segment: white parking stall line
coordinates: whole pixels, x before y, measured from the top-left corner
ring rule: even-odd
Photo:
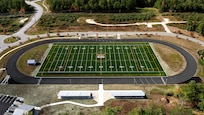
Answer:
[[[144,83],[141,79],[140,77],[139,80],[140,80],[143,85]]]
[[[38,78],[38,82],[37,85],[40,85],[40,83],[42,79],[41,77],[39,80]]]
[[[166,83],[163,78],[162,76],[161,79],[164,85],[165,84],[166,86]]]
[[[149,84],[150,84],[147,78],[146,77],[144,78],[148,85]]]
[[[158,84],[153,80],[152,76],[151,79],[152,80],[154,84]]]
[[[11,103],[16,99],[16,98],[17,97],[12,97],[12,99],[8,102]]]
[[[13,98],[11,97],[7,98],[8,99],[4,102],[7,103]]]
[[[0,99],[1,102],[5,96],[3,94]]]
[[[1,101],[4,102],[6,101],[8,96],[4,96],[6,97]]]
[[[136,78],[134,78],[134,83],[135,85],[138,84]]]

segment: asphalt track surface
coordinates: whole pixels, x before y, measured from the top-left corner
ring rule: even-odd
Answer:
[[[197,64],[195,60],[188,52],[181,48],[175,45],[168,42],[158,40],[150,39],[95,39],[91,38],[93,39],[51,39],[37,42],[26,46],[17,51],[8,61],[6,66],[8,75],[10,75],[12,79],[18,83],[25,84],[101,84],[99,83],[106,84],[173,84],[182,83],[190,79],[195,75],[197,67]],[[186,61],[186,68],[180,73],[176,75],[172,76],[161,77],[155,76],[141,77],[143,76],[121,77],[109,77],[111,76],[105,77],[88,77],[84,78],[70,77],[71,76],[64,78],[36,78],[29,76],[25,75],[18,70],[16,64],[19,57],[25,52],[30,49],[39,45],[50,43],[54,43],[52,42],[105,42],[149,42],[162,44],[170,47],[176,50],[181,53],[184,57]]]

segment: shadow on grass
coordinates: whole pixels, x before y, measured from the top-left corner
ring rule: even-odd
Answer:
[[[192,78],[188,80],[185,82],[182,83],[188,83],[193,80],[194,81],[197,83],[201,83],[202,81],[203,80],[199,77],[192,77]]]

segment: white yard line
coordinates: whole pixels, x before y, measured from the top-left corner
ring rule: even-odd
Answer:
[[[88,48],[86,54],[85,69],[86,72],[87,70],[87,65],[88,61],[87,63],[89,54],[90,46],[89,44],[87,47]]]
[[[69,46],[66,45],[65,49],[66,51],[64,53],[64,57],[62,61],[61,62],[62,67],[63,65],[63,70],[60,71],[66,72],[65,71],[67,67],[66,65],[69,57],[68,53],[69,51]]]
[[[66,62],[64,62],[67,56],[67,52],[68,50],[64,49],[68,46],[63,46],[63,52],[61,53],[60,58],[62,54],[63,56],[64,54],[63,59],[60,59],[60,64],[58,64],[64,68],[67,68],[65,67],[64,67],[64,63]],[[60,71],[62,71],[62,69],[57,70]],[[64,51],[65,50],[65,53]]]
[[[128,51],[128,49],[125,50],[127,55],[128,55],[128,61],[131,67],[132,66],[133,66],[131,61],[130,54]],[[132,70],[133,72],[133,68],[131,68]]]
[[[71,55],[72,49],[73,46],[68,45],[68,48],[67,51],[69,55],[68,56],[66,63],[65,63],[65,68],[64,69],[65,72],[68,66],[67,67],[68,63],[70,60],[69,59],[70,59],[70,55]],[[69,50],[69,49],[71,49]],[[70,51],[70,52],[69,52]],[[70,65],[69,66],[70,66]]]
[[[91,62],[89,66],[90,66],[94,67],[92,61],[93,63],[93,57],[94,53],[93,55],[94,49],[92,49],[91,55],[91,59],[90,62]],[[90,68],[90,71],[92,71],[92,68]],[[91,48],[92,48],[96,48],[92,46]]]
[[[104,60],[100,59],[100,66],[102,66],[102,61]],[[100,74],[102,74],[103,68],[100,68]],[[100,49],[100,54],[102,54],[102,50],[104,49]],[[103,48],[101,44],[100,47],[101,48]]]
[[[128,66],[126,62],[125,54],[124,51],[123,46],[121,46],[122,52],[123,55],[122,55],[124,63],[125,63],[126,70],[128,73],[129,70],[127,66]]]
[[[108,48],[109,52],[109,58],[110,66],[114,66],[112,64],[112,59],[111,61],[112,57],[111,59],[111,53],[110,48],[112,47],[108,46],[109,50]],[[112,67],[110,68],[111,70],[112,73],[112,69],[113,69]]]
[[[81,46],[79,46],[78,50],[77,57],[74,70],[75,72],[77,67],[78,61],[78,59],[80,54]]]
[[[118,70],[118,66],[116,60],[117,62],[116,57],[115,46],[114,44],[113,49],[114,59],[116,70],[117,72]]]
[[[104,45],[105,49],[105,70],[107,73],[107,67],[108,69],[107,65],[108,67],[107,62],[107,52],[106,51],[107,45]]]
[[[95,71],[97,71],[97,58],[96,56],[95,63]],[[96,44],[96,53],[97,55],[98,46]]]
[[[119,49],[117,49],[118,48],[120,47],[118,46],[116,46],[116,47],[118,57],[120,58],[118,59],[120,63],[119,67],[122,66],[124,65],[122,64],[120,54]],[[123,70],[123,68],[119,68],[121,69],[122,72]]]
[[[63,52],[64,46],[63,45],[59,45],[59,49],[60,49],[62,50],[59,52],[57,52],[57,61],[56,59],[57,62],[55,64],[55,68],[54,66],[53,72],[55,72],[57,68],[58,64],[59,63],[61,59],[60,59]],[[61,48],[62,48],[63,49],[61,49]]]
[[[137,70],[138,72],[139,70],[139,64],[138,66],[136,61],[138,61],[140,64],[139,60],[136,60],[135,60],[133,55],[137,55],[132,51],[131,47],[132,49],[132,46],[129,46],[130,52],[132,53],[130,53],[133,58],[133,60],[135,63],[134,63]]]
[[[147,61],[151,67],[150,69],[153,69],[154,69],[150,60],[147,54],[146,51],[147,52],[144,47],[145,46],[147,46],[149,48],[148,45],[144,44],[142,47],[142,48],[145,52],[144,52],[146,57],[148,61]],[[149,49],[147,50],[149,51]],[[147,68],[149,69],[149,67]],[[155,70],[153,70],[153,71],[154,71]]]
[[[74,52],[71,59],[71,64],[69,66],[75,67],[73,65],[74,57],[76,54],[76,49],[73,48],[78,48],[76,46],[71,48],[75,49],[74,50]],[[69,68],[69,70],[70,72],[72,68]],[[70,52],[70,54],[71,54],[71,53]]]
[[[52,61],[51,65],[50,65],[48,70],[49,72],[51,68],[54,63],[54,61]],[[59,46],[54,46],[54,48],[52,52],[50,53],[54,53],[53,52],[56,48],[57,47]],[[56,55],[55,55],[53,60],[56,60],[54,59],[58,56]],[[58,47],[56,54],[57,52],[58,54],[59,49]],[[50,58],[51,58],[51,57],[50,56]],[[49,62],[48,61],[48,63],[49,63]]]
[[[144,58],[143,53],[140,48],[139,46],[139,50],[141,57],[142,55],[142,61],[144,61],[145,66],[145,69],[146,67],[149,72],[149,69],[146,63]],[[142,45],[138,45],[142,47],[144,46]],[[144,66],[143,64],[142,66]],[[143,67],[142,70],[143,69],[144,69]],[[144,71],[145,70],[143,70],[143,71]]]
[[[141,66],[143,66],[140,59],[136,58],[139,57],[140,52],[139,54],[136,49],[132,49],[134,50],[133,54],[137,56],[135,58],[137,59],[137,63],[138,61],[139,63],[138,67],[141,68]],[[134,47],[136,47],[135,45]],[[131,49],[131,51],[132,51],[132,50]],[[142,70],[143,72],[143,69]]]
[[[81,49],[83,50],[81,59],[80,62],[81,60],[80,66],[84,66],[82,64],[82,62],[84,62],[83,58],[84,56],[84,51],[87,49]],[[79,70],[80,72],[82,68],[79,68]],[[82,48],[86,48],[84,45]]]

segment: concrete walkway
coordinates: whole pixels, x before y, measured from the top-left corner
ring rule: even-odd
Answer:
[[[95,19],[86,19],[86,21],[87,23],[106,27],[119,26],[117,27],[122,26],[134,26],[145,25],[149,28],[152,28],[153,25],[162,25],[167,33],[171,33],[171,32],[167,26],[166,24],[173,23],[186,23],[186,21],[169,21],[169,19],[168,18],[164,18],[162,22],[145,22],[139,23],[125,24],[105,24],[99,23],[95,21],[93,20]]]

